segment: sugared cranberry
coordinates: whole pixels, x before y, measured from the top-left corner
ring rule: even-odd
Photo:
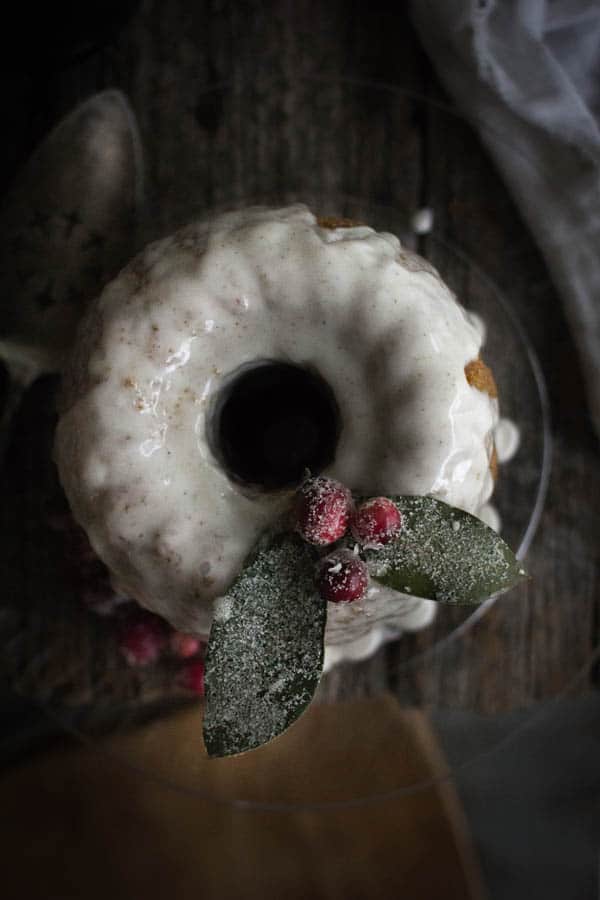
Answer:
[[[350,525],[353,536],[365,548],[378,548],[394,539],[400,532],[402,525],[402,516],[394,503],[386,497],[375,497],[364,502],[353,513]]]
[[[317,577],[317,586],[320,596],[329,602],[338,603],[345,603],[359,600],[365,595],[368,584],[368,572],[367,567],[363,560],[348,550],[343,550],[338,553],[333,554],[322,561]]]
[[[169,638],[171,652],[177,657],[181,659],[188,659],[194,656],[198,653],[201,646],[201,642],[199,638],[179,631],[174,631]]]
[[[177,681],[181,687],[200,696],[204,696],[204,677],[205,669],[203,660],[195,660],[186,664],[179,672]]]
[[[305,540],[314,545],[325,546],[339,540],[345,533],[349,523],[352,506],[351,492],[343,485],[335,480],[324,477],[307,478],[298,491],[295,511],[296,517],[296,529]]]
[[[165,648],[168,640],[168,629],[165,621],[152,613],[139,609],[128,616],[121,624],[118,635],[118,646],[125,659],[130,666],[139,667],[150,665],[158,660]]]

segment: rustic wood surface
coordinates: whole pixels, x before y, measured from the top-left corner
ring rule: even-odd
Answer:
[[[575,689],[584,690],[594,674],[584,669],[598,640],[600,514],[597,501],[600,490],[598,447],[586,411],[578,362],[561,307],[542,260],[501,181],[468,123],[397,93],[359,85],[347,89],[328,79],[346,78],[383,82],[448,102],[401,6],[391,13],[378,3],[254,2],[170,0],[145,0],[128,8],[128,16],[94,42],[85,33],[59,57],[35,66],[21,60],[6,84],[4,102],[11,139],[2,145],[2,184],[6,189],[42,135],[77,103],[104,87],[118,87],[128,96],[138,118],[145,147],[150,216],[148,233],[162,234],[206,208],[273,196],[317,202],[322,213],[356,213],[365,197],[387,209],[413,210],[425,204],[435,209],[437,234],[461,246],[510,298],[540,358],[550,392],[554,439],[554,466],[542,522],[528,558],[532,581],[499,603],[469,632],[432,660],[406,668],[406,643],[390,644],[368,661],[333,672],[325,687],[326,694],[370,693],[387,684],[402,698],[489,711],[506,710],[558,692],[580,675]],[[62,552],[37,529],[42,503],[36,490],[54,476],[44,462],[50,443],[52,382],[33,387],[21,413],[3,477],[12,499],[2,515],[4,566],[9,565],[12,590],[22,590],[31,659],[42,660],[50,634],[62,653],[52,664],[61,671],[61,689],[70,702],[85,702],[103,681],[102,628],[65,626],[74,598],[63,597],[58,615],[26,617],[37,579],[27,568],[29,546],[45,541],[48,563]],[[463,278],[443,244],[424,238],[418,246],[450,278]],[[123,673],[123,684],[106,683],[104,701],[140,696],[131,675]],[[140,702],[154,702],[165,686],[154,681]],[[34,691],[36,676],[30,672],[21,689]],[[89,687],[70,696],[73,678]],[[346,209],[330,208],[344,196]],[[213,89],[222,82],[234,85],[224,91]]]

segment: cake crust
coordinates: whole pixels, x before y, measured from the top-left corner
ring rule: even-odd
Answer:
[[[492,371],[480,357],[477,358],[469,362],[465,367],[465,375],[468,383],[473,387],[488,394],[491,399],[498,399],[498,389]]]
[[[319,216],[317,219],[317,223],[320,227],[330,229],[359,227],[365,224],[347,217],[327,216]]]

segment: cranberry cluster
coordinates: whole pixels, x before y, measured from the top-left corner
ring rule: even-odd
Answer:
[[[169,659],[178,661],[174,678],[179,687],[201,696],[204,692],[204,646],[198,637],[174,630],[164,619],[140,607],[137,603],[116,593],[111,586],[108,570],[96,555],[85,533],[77,524],[69,512],[63,509],[50,509],[47,513],[47,523],[53,531],[60,532],[65,549],[64,560],[64,577],[75,595],[80,597],[85,607],[96,615],[110,619],[116,644],[127,664],[136,668],[145,668]]]
[[[117,641],[119,649],[128,664],[134,667],[144,667],[153,664],[168,655],[184,662],[177,673],[176,680],[179,686],[199,695],[204,694],[204,661],[199,656],[203,648],[200,638],[171,629],[167,622],[159,616],[142,609],[136,606],[119,623],[117,631]]]
[[[402,517],[395,504],[386,497],[375,497],[355,506],[349,489],[338,481],[324,477],[307,478],[298,491],[295,506],[295,528],[305,541],[319,547],[326,547],[341,539],[349,529],[357,544],[366,549],[378,549],[396,537],[402,526]],[[344,547],[327,556],[321,561],[317,574],[317,587],[323,599],[335,603],[356,601],[365,596],[368,584],[368,573],[366,564],[357,553]]]

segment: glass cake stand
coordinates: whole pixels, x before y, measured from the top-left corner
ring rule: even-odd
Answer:
[[[495,634],[522,616],[526,586],[474,608],[441,606],[431,626],[388,642],[370,659],[338,666],[325,677],[311,711],[272,745],[232,760],[206,762],[202,754],[199,706],[168,686],[173,670],[129,672],[111,646],[110,624],[84,610],[55,575],[55,560],[61,552],[60,536],[49,533],[43,519],[47,496],[58,490],[50,457],[54,419],[51,403],[57,383],[45,379],[26,396],[12,452],[7,456],[3,479],[5,532],[10,520],[14,536],[3,549],[2,569],[9,590],[0,605],[0,632],[12,687],[37,702],[60,727],[104,750],[113,759],[150,778],[205,799],[251,809],[322,808],[408,795],[444,781],[459,766],[469,765],[527,726],[517,717],[501,733],[490,729],[476,747],[464,745],[448,765],[437,750],[434,725],[445,717],[509,712],[514,704],[499,698],[494,685],[503,678],[501,659],[485,667],[478,648],[494,648]],[[456,235],[457,198],[442,165],[431,174],[437,189],[429,200],[424,161],[411,144],[417,127],[427,130],[430,161],[436,139],[441,148],[450,135],[474,143],[457,111],[406,90],[362,83],[306,79],[261,93],[249,79],[207,88],[197,114],[207,122],[187,171],[173,173],[173,185],[164,194],[149,196],[140,242],[165,234],[196,217],[251,204],[282,205],[301,201],[322,215],[346,216],[394,234],[434,264],[463,305],[486,323],[485,357],[498,383],[502,416],[514,421],[521,435],[517,453],[501,468],[494,497],[505,540],[525,559],[540,520],[550,471],[551,441],[545,381],[533,348],[512,301]],[[166,711],[190,717],[168,760],[162,752]],[[379,135],[384,157],[366,165],[361,139],[365,117]],[[353,756],[358,726],[364,746],[364,773],[351,782],[336,775]],[[302,762],[301,746],[312,746],[329,775],[327,789]],[[301,141],[294,130],[294,111],[314,108],[314,125]],[[401,758],[373,767],[390,733]],[[150,722],[142,749],[131,726]],[[189,748],[197,741],[198,756],[190,762]]]

